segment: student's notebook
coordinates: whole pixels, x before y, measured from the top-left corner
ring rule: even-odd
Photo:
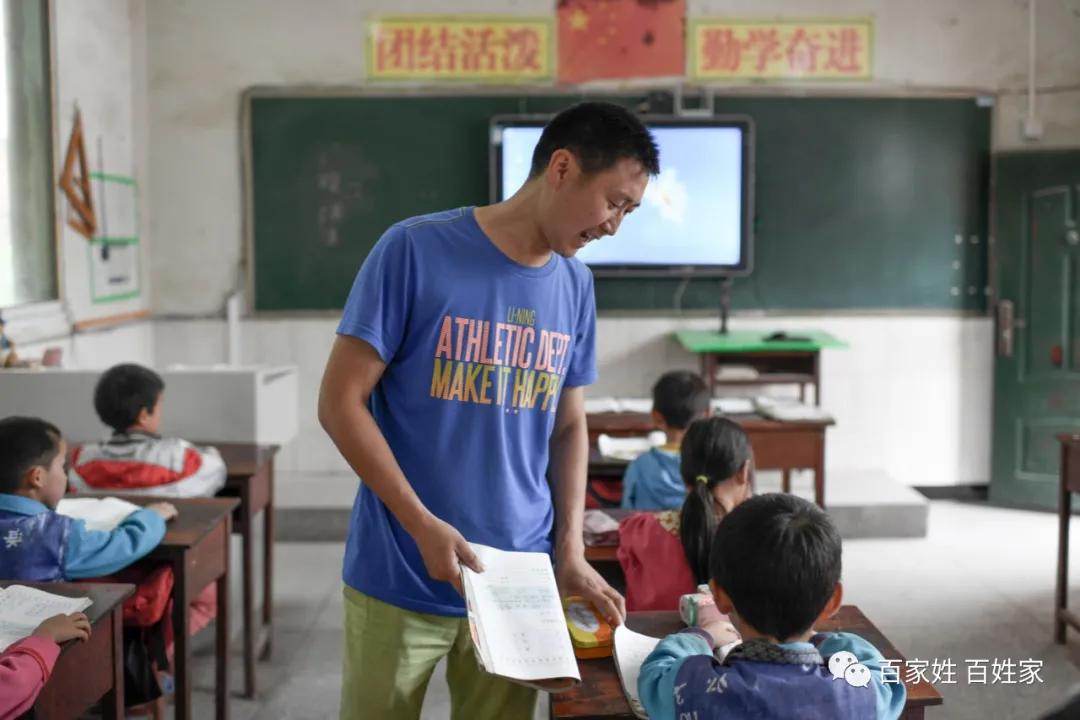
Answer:
[[[649,718],[640,701],[638,690],[638,680],[642,664],[661,640],[657,638],[646,636],[628,629],[625,624],[617,627],[614,633],[613,654],[617,670],[623,689],[632,711],[639,718]]]
[[[0,652],[4,651],[13,643],[32,634],[42,621],[59,614],[69,614],[83,611],[93,603],[88,597],[72,598],[54,594],[22,585],[12,585],[0,590]]]
[[[114,497],[104,497],[102,498],[69,498],[63,499],[57,504],[56,512],[60,514],[85,521],[87,529],[92,530],[110,531],[116,528],[128,515],[140,509],[139,505]]]
[[[473,548],[485,569],[484,573],[476,573],[466,567],[461,568],[471,634],[479,664],[487,672],[550,692],[566,690],[581,680],[549,555],[543,553],[503,551],[473,543]]]

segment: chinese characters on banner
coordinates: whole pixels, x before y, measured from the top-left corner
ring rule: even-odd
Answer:
[[[367,74],[373,80],[442,80],[498,82],[548,81],[554,76],[552,45],[552,21],[544,18],[462,16],[455,18],[409,16],[378,18],[369,23]]]
[[[695,80],[816,80],[867,79],[872,76],[872,22],[869,18],[844,21],[788,21],[766,22],[718,20],[700,20],[692,22],[689,29],[690,50],[688,74]]]
[[[685,46],[684,23],[686,2],[681,0],[557,0],[558,41],[558,77],[560,82],[577,83],[586,81],[649,77],[681,77],[685,68]]]

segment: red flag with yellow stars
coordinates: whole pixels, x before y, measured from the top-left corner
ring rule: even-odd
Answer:
[[[597,80],[684,75],[685,45],[684,24],[686,0],[558,0],[558,77],[560,82],[575,83]]]

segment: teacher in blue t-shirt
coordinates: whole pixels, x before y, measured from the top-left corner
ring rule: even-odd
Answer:
[[[588,449],[583,387],[595,381],[595,302],[591,272],[573,255],[589,242],[616,233],[623,219],[640,204],[649,178],[660,171],[655,139],[634,113],[614,104],[593,102],[574,105],[549,121],[535,149],[528,181],[513,197],[492,206],[460,208],[404,220],[388,229],[365,260],[349,296],[323,378],[319,402],[320,423],[362,481],[354,506],[344,559],[345,639],[341,718],[418,719],[425,690],[436,663],[446,657],[453,720],[532,718],[536,691],[481,672],[473,654],[459,579],[459,563],[482,572],[469,542],[505,549],[552,553],[561,594],[586,596],[616,624],[625,614],[623,599],[584,560],[582,524]]]

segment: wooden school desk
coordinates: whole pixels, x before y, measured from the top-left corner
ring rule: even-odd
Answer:
[[[1068,610],[1068,554],[1072,493],[1080,493],[1080,433],[1063,433],[1056,436],[1061,445],[1058,512],[1059,518],[1058,560],[1054,616],[1054,641],[1060,645],[1066,642],[1066,625],[1080,631],[1080,617]]]
[[[226,483],[219,496],[239,499],[239,503],[233,516],[233,529],[241,538],[242,607],[244,670],[244,697],[253,698],[256,693],[256,657],[269,658],[272,646],[272,598],[274,510],[273,497],[274,474],[273,461],[279,447],[240,443],[218,443],[212,440],[194,441],[197,446],[212,446],[218,449],[226,466]],[[261,623],[255,624],[254,552],[255,540],[252,521],[259,513],[263,513],[263,602]]]
[[[63,644],[52,674],[32,707],[36,720],[74,720],[100,704],[102,716],[106,720],[124,717],[122,629],[122,602],[134,593],[135,587],[129,584],[103,583],[39,583],[2,580],[0,586],[23,585],[70,597],[89,597],[93,604],[84,611],[91,623],[91,638],[85,642],[70,641]]]
[[[239,498],[240,503],[233,516],[233,531],[241,535],[242,612],[244,669],[244,683],[243,698],[253,698],[256,694],[256,656],[264,660],[270,657],[272,650],[272,579],[273,575],[274,471],[273,463],[278,447],[249,444],[216,443],[209,441],[198,445],[212,445],[219,450],[227,469],[226,485],[218,496]],[[253,520],[259,513],[263,514],[262,552],[263,564],[261,621],[257,621],[255,615],[254,560],[254,543]]]
[[[217,587],[217,603],[215,655],[216,677],[215,700],[217,720],[224,720],[228,717],[229,593],[229,550],[232,516],[240,501],[234,498],[187,498],[167,500],[178,510],[178,517],[168,522],[165,538],[141,563],[168,563],[174,572],[172,623],[174,630],[175,717],[179,720],[191,720],[191,645],[188,633],[190,604],[203,589],[213,581]],[[141,506],[161,502],[159,497],[116,495]]]
[[[624,695],[612,658],[578,661],[582,682],[571,691],[551,696],[550,717],[554,720],[631,720],[635,718]],[[889,660],[905,660],[898,651],[856,606],[847,605],[842,607],[835,617],[817,628],[822,631],[845,631],[857,634],[871,643]],[[928,682],[906,683],[906,665],[901,661],[899,673],[907,688],[907,699],[902,717],[906,720],[923,720],[926,707],[940,705],[944,702],[939,692]],[[677,612],[631,612],[626,620],[629,628],[644,634],[659,638],[683,628]]]
[[[800,401],[805,401],[805,386],[813,386],[815,403],[820,406],[820,351],[825,348],[845,348],[846,344],[825,332],[809,330],[794,330],[787,332],[794,340],[769,341],[764,339],[772,333],[759,331],[733,331],[723,334],[717,332],[684,330],[675,332],[676,339],[686,351],[699,355],[702,375],[710,391],[719,386],[758,386],[780,384],[798,384]],[[722,364],[749,365],[757,371],[756,378],[717,378],[717,369]]]
[[[821,507],[825,508],[825,430],[835,423],[831,420],[821,421],[783,422],[765,418],[759,415],[730,415],[731,419],[738,423],[746,432],[754,452],[755,468],[761,470],[783,470],[783,492],[791,492],[789,471],[797,469],[813,469],[815,502]],[[590,446],[595,447],[597,438],[601,433],[613,436],[635,436],[646,435],[655,428],[648,413],[609,413],[588,414],[587,419]],[[626,463],[603,458],[599,453],[590,452],[589,478],[621,479]]]

